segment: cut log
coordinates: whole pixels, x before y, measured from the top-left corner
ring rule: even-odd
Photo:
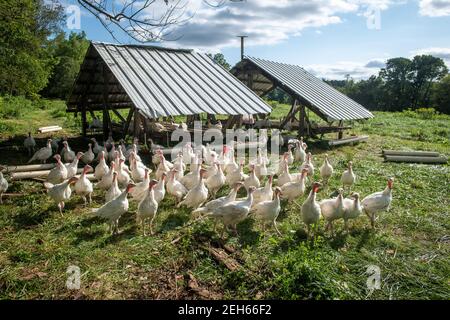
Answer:
[[[437,152],[421,151],[408,151],[390,150],[383,150],[383,155],[402,156],[410,156],[429,157],[438,157],[441,155]]]
[[[41,170],[39,171],[35,171],[17,172],[13,172],[11,175],[11,180],[34,179],[32,178],[46,178],[51,170]],[[93,174],[87,174],[87,176],[89,180],[93,180],[95,179]],[[83,169],[84,168],[78,168],[77,171],[77,175],[81,173]]]
[[[417,163],[438,164],[446,164],[448,160],[445,156],[433,157],[425,156],[427,157],[411,156],[396,156],[386,155],[385,157],[385,161],[388,162],[398,162]]]
[[[54,168],[56,165],[56,163],[50,163],[46,164],[40,164],[26,165],[8,166],[3,168],[1,172],[20,172],[31,171],[48,170]]]
[[[355,136],[357,137],[352,137],[341,139],[336,140],[332,140],[328,141],[329,146],[343,145],[344,144],[355,143],[359,142],[366,141],[368,140],[368,136]]]
[[[37,130],[41,133],[44,133],[58,131],[62,130],[62,127],[58,126],[49,126],[45,127],[42,127]]]

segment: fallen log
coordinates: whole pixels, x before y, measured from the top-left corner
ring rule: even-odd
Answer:
[[[358,136],[354,137],[346,138],[336,140],[332,140],[328,141],[329,146],[335,146],[345,144],[360,142],[369,140],[368,139],[368,136]]]
[[[38,132],[43,133],[58,131],[62,130],[62,127],[58,126],[48,126],[46,127],[42,127],[38,129]]]
[[[46,164],[39,164],[25,165],[7,166],[2,169],[2,172],[20,172],[31,171],[48,170],[54,168],[56,165],[56,163],[50,163]]]
[[[436,164],[446,164],[448,160],[445,156],[434,157],[424,156],[426,157],[414,156],[397,156],[385,155],[385,161],[388,162],[398,162],[415,163]]]
[[[410,156],[429,157],[438,157],[441,155],[437,152],[421,151],[409,151],[391,150],[382,150],[383,155],[396,156]]]

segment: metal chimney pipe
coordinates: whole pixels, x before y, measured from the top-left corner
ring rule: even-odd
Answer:
[[[249,36],[238,36],[241,40],[241,62],[244,58],[244,38],[246,38]]]

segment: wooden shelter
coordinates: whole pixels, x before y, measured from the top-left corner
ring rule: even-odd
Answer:
[[[102,112],[103,133],[106,137],[111,130],[120,132],[124,135],[129,134],[139,136],[143,131],[148,132],[150,127],[156,122],[160,123],[164,119],[179,115],[195,116],[201,113],[212,115],[226,115],[230,117],[227,124],[232,123],[235,116],[246,114],[268,113],[272,110],[262,99],[236,78],[206,55],[192,50],[163,48],[154,46],[134,45],[120,45],[92,42],[85,57],[67,103],[68,107],[67,111],[81,114],[83,135],[86,135],[88,127],[87,112],[95,119],[95,112]],[[118,124],[112,121],[113,114],[119,119]],[[121,109],[129,110],[127,114],[121,113]]]
[[[278,87],[291,96],[292,100],[292,106],[287,116],[274,126],[283,129],[289,124],[290,128],[298,130],[299,136],[315,136],[338,131],[338,137],[342,138],[342,131],[351,127],[343,125],[345,121],[368,119],[373,117],[372,113],[356,102],[300,67],[246,56],[231,71],[234,75],[261,97]],[[316,114],[328,124],[317,126],[311,122],[306,111],[307,108]]]

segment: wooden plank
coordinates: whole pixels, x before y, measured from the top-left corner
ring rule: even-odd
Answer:
[[[391,150],[382,150],[383,155],[403,156],[410,156],[429,157],[438,157],[441,155],[437,152],[421,151],[409,151]]]
[[[129,128],[134,111],[135,108],[133,107],[132,106],[129,110],[129,112],[126,121],[124,125],[123,132],[123,139],[125,139],[128,133]]]
[[[355,137],[336,140],[332,140],[328,141],[328,143],[330,146],[334,146],[351,143],[366,141],[368,140],[368,136],[359,136]]]
[[[402,156],[386,155],[385,157],[385,161],[388,162],[398,162],[415,163],[436,164],[446,164],[448,161],[447,157],[443,156],[436,157],[424,156]]]
[[[299,111],[300,113],[299,130],[299,135],[300,137],[304,137],[305,135],[305,118],[306,114],[305,107],[303,104],[300,107]]]
[[[293,99],[293,102],[289,111],[286,117],[282,120],[280,124],[280,128],[283,129],[290,120],[294,117],[295,117],[295,113],[297,112],[297,99]]]

